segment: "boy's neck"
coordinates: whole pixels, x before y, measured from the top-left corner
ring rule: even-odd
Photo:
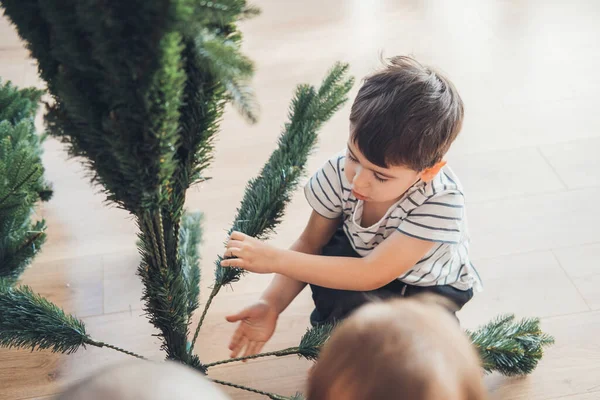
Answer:
[[[419,178],[399,197],[388,201],[382,202],[364,201],[363,205],[363,209],[361,221],[361,225],[364,227],[372,226],[372,225],[381,220],[386,213],[390,208],[404,197],[410,189],[421,182],[421,179]]]
[[[395,204],[398,200],[383,202],[370,202],[364,201],[363,208],[361,220],[361,226],[366,227],[371,226],[381,220],[386,213],[393,204]]]

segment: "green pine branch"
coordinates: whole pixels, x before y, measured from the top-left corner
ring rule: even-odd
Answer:
[[[181,128],[179,145],[176,155],[179,168],[175,175],[175,180],[179,182],[182,188],[186,188],[195,183],[204,179],[203,173],[210,164],[213,158],[214,142],[224,110],[227,96],[225,90],[216,77],[209,70],[197,50],[194,40],[186,39],[183,55],[187,77],[187,81],[184,91],[184,104],[181,110],[180,126]]]
[[[254,17],[260,14],[260,10],[253,6],[248,5],[245,0],[218,0],[214,1],[202,1],[196,2],[196,11],[203,13],[205,20],[204,25],[215,25],[225,26],[238,20]]]
[[[42,297],[32,292],[30,288],[25,286],[17,288],[13,288],[6,282],[0,282],[0,347],[28,347],[34,350],[50,349],[51,351],[69,354],[76,351],[91,339],[86,332],[83,322],[65,313],[59,308]]]
[[[0,121],[6,120],[14,125],[24,119],[35,118],[39,107],[39,103],[44,92],[34,87],[20,89],[16,87],[9,81],[3,83],[0,77]]]
[[[0,236],[0,247],[3,253],[0,259],[0,277],[14,285],[36,255],[37,255],[46,239],[45,229],[45,225],[43,221],[37,221],[32,227],[24,236],[21,236],[22,232],[19,232],[19,236],[13,235],[12,237]],[[11,224],[6,224],[2,221],[3,229],[6,225],[9,231],[11,228]]]
[[[210,29],[203,29],[195,36],[195,44],[198,55],[204,62],[211,74],[217,78],[224,88],[229,100],[235,105],[241,115],[251,122],[256,122],[257,118],[258,108],[253,92],[248,84],[249,78],[253,75],[254,69],[253,64],[250,59],[243,55],[240,50],[238,37],[236,34],[225,36]]]
[[[318,91],[308,85],[300,85],[296,91],[289,114],[289,122],[285,124],[284,131],[279,139],[278,147],[272,154],[257,178],[251,180],[248,184],[240,207],[231,230],[238,230],[250,236],[266,240],[280,222],[285,209],[303,173],[308,156],[316,144],[318,130],[347,100],[347,95],[353,84],[353,79],[347,76],[348,64],[336,64],[328,73]],[[237,281],[243,273],[242,269],[221,267],[219,257],[216,269],[216,285],[224,285]]]
[[[541,331],[539,319],[534,318],[515,321],[514,315],[501,316],[473,332],[467,332],[479,352],[483,367],[488,372],[496,371],[507,376],[527,375],[535,369],[543,355],[543,349],[554,343],[554,339],[549,335]]]
[[[51,90],[53,79],[58,70],[59,64],[52,55],[51,34],[51,29],[46,20],[42,17],[38,2],[37,0],[0,0],[0,4],[3,8],[4,14],[14,25],[19,35],[25,42],[33,58],[37,60],[39,74],[47,83]]]
[[[35,154],[34,156],[28,148],[13,149],[11,137],[7,137],[4,139],[0,140],[0,173],[3,179],[0,183],[0,214],[4,217],[11,213],[17,208],[30,208],[38,198],[36,190],[38,182],[42,179],[43,169],[39,164]],[[6,120],[0,123],[0,132],[3,128],[3,125],[9,124]]]
[[[12,282],[0,278],[0,347],[13,348],[30,348],[34,350],[49,350],[60,353],[70,354],[87,345],[110,348],[116,351],[138,358],[145,358],[134,353],[112,345],[93,340],[86,332],[84,322],[66,313],[56,305],[35,293],[28,286],[12,287]]]
[[[161,347],[167,354],[167,358],[189,364],[192,358],[187,352],[188,311],[189,307],[187,285],[177,260],[169,260],[166,253],[165,236],[161,215],[158,211],[154,213],[146,213],[138,217],[139,234],[138,246],[142,259],[138,271],[144,285],[143,293],[144,307],[152,324],[159,330],[163,342]]]
[[[347,100],[347,95],[353,84],[353,79],[347,76],[349,65],[338,63],[328,73],[318,91],[308,85],[298,86],[289,111],[289,122],[285,124],[284,130],[280,137],[277,149],[273,152],[257,178],[251,180],[248,184],[241,204],[229,233],[234,229],[254,237],[265,239],[272,233],[281,220],[286,206],[289,202],[303,173],[308,156],[316,144],[318,130]],[[216,263],[215,284],[205,306],[195,332],[189,352],[192,352],[207,312],[214,298],[223,286],[237,281],[243,273],[242,269],[220,267],[222,257],[218,257]]]
[[[309,328],[302,338],[298,347],[298,355],[310,361],[316,361],[322,348],[329,339],[335,326],[334,324],[322,324],[315,327]]]
[[[260,10],[254,6],[248,5],[245,0],[216,0],[212,1],[200,0],[185,1],[185,0],[178,3],[178,12],[185,16],[181,24],[180,29],[186,36],[194,36],[197,32],[203,28],[208,27],[217,32],[221,33],[236,30],[235,24],[239,21],[255,17],[260,14]]]
[[[40,19],[39,32],[31,33],[37,28],[26,23],[17,5],[9,0],[3,3],[7,16],[16,24],[20,35],[36,49],[44,47],[53,50],[43,56],[53,59],[51,63],[38,63],[42,74],[54,99],[48,110],[47,123],[51,134],[68,143],[72,155],[81,156],[93,174],[93,181],[103,186],[109,200],[134,213],[142,209],[149,209],[167,200],[160,188],[170,179],[175,166],[173,161],[183,89],[186,79],[180,55],[183,46],[181,35],[175,28],[181,20],[175,11],[178,2],[150,2],[138,0],[112,3],[63,1],[49,0],[45,2],[26,3],[30,13]],[[135,20],[125,21],[121,15],[136,15]],[[39,42],[39,33],[47,37],[42,46]]]
[[[201,224],[203,219],[203,213],[187,213],[183,216],[181,228],[179,232],[179,258],[181,265],[181,271],[187,288],[188,306],[187,313],[189,319],[199,306],[200,284],[200,261],[199,246],[202,240],[202,228]]]
[[[14,284],[39,251],[46,238],[44,220],[33,221],[34,207],[39,200],[48,200],[52,194],[52,189],[44,178],[44,168],[41,162],[42,147],[40,138],[35,130],[34,119],[42,92],[34,88],[19,89],[8,82],[0,85],[0,276]]]
[[[213,362],[205,365],[207,369],[221,365],[252,360],[261,358],[272,357],[282,357],[286,356],[299,354],[299,347],[290,347],[283,349],[279,350],[270,352],[266,352],[248,356],[226,359]]]
[[[44,169],[41,163],[43,136],[36,133],[34,122],[41,96],[43,92],[35,88],[18,88],[12,85],[10,81],[3,84],[0,78],[0,140],[5,141],[2,160],[6,163],[11,155],[19,152],[25,152],[32,161],[32,164],[36,164],[42,173]],[[37,193],[37,197],[43,201],[49,200],[52,195],[51,185],[43,179],[32,181],[32,192]]]
[[[188,40],[182,53],[187,78],[183,95],[183,104],[180,110],[179,133],[179,139],[174,157],[175,165],[175,170],[171,179],[164,184],[161,190],[167,198],[161,209],[163,221],[167,259],[171,262],[177,259],[180,235],[179,231],[183,216],[183,211],[187,189],[193,184],[205,179],[202,174],[212,161],[213,141],[218,129],[226,100],[224,91],[214,77],[207,72],[197,54],[195,47],[192,42]]]

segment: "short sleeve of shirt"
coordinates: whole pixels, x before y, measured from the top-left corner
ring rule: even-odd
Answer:
[[[317,213],[326,218],[331,219],[335,219],[342,215],[342,192],[342,172],[344,158],[341,154],[325,162],[325,164],[310,179],[304,188],[305,196],[309,204]]]
[[[397,230],[411,237],[434,242],[456,244],[460,242],[463,236],[464,198],[460,192],[446,192],[433,197],[428,200],[408,213],[407,217],[399,224]]]

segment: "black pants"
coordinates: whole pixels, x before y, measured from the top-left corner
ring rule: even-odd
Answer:
[[[337,322],[345,318],[352,312],[366,303],[375,299],[383,300],[395,297],[407,297],[426,292],[433,293],[446,297],[455,303],[458,311],[473,297],[473,290],[462,291],[449,285],[430,286],[426,287],[409,285],[395,279],[390,283],[376,290],[365,292],[330,289],[311,284],[312,296],[315,306],[310,318],[313,326],[320,324]],[[353,248],[343,229],[339,228],[330,241],[323,249],[322,254],[326,256],[351,257],[361,257]]]

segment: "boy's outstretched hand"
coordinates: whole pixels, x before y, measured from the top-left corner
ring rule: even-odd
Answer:
[[[234,315],[227,316],[226,320],[232,323],[241,321],[231,340],[229,347],[231,351],[231,358],[252,356],[259,353],[265,344],[273,335],[279,315],[275,308],[270,305],[265,301],[259,301],[254,304],[246,308]]]

